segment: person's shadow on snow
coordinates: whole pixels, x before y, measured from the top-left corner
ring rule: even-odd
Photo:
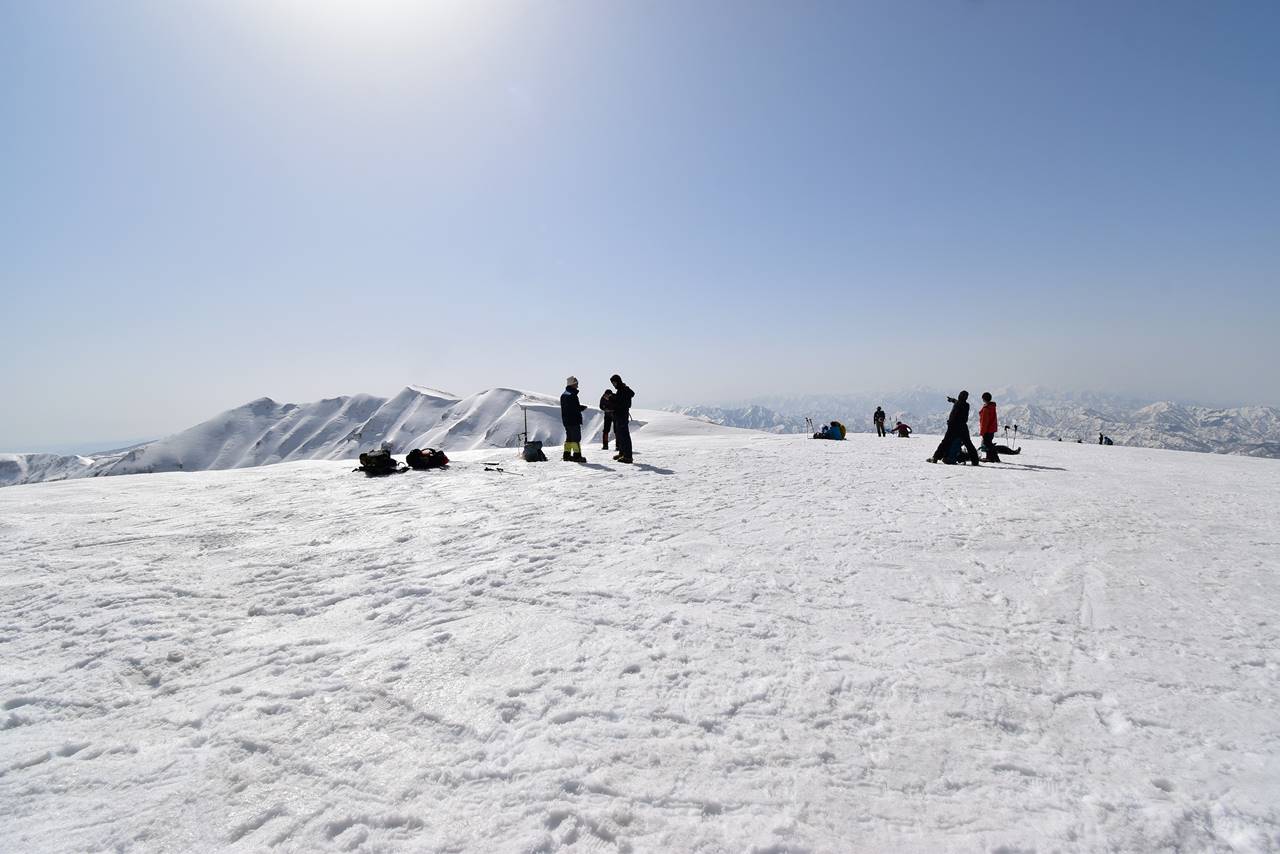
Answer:
[[[611,472],[616,470],[612,468],[598,463],[591,463],[580,463],[581,467],[600,471]]]
[[[1001,461],[1004,464],[1027,470],[1044,471],[1069,471],[1065,468],[1022,463],[1017,463]]]
[[[647,464],[640,463],[638,464],[633,464],[635,468],[661,475],[670,475],[675,474],[675,470],[661,468]]]

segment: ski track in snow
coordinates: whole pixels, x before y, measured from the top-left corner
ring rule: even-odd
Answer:
[[[588,466],[517,463],[508,451],[463,452],[450,470],[366,480],[345,463],[305,462],[239,471],[145,475],[6,488],[0,502],[0,850],[599,851],[1280,851],[1279,471],[1272,461],[1033,442],[1015,464],[969,469],[924,464],[936,440],[854,436],[844,443],[746,434],[637,441],[641,466],[621,467],[596,449]],[[484,460],[500,460],[510,473],[483,472]]]

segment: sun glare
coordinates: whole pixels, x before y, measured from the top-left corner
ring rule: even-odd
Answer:
[[[340,55],[353,50],[358,53],[429,48],[468,38],[474,28],[486,15],[487,4],[454,0],[276,0],[251,7],[260,12],[272,27],[292,42],[313,49],[333,51]]]

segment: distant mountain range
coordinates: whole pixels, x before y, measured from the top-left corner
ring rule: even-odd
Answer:
[[[388,441],[396,454],[424,446],[453,450],[518,447],[527,420],[529,438],[558,446],[564,438],[558,397],[506,388],[492,389],[463,398],[432,389],[410,385],[390,399],[362,394],[338,397],[300,405],[261,398],[230,410],[172,436],[126,448],[87,454],[0,454],[0,486],[76,478],[145,473],[243,468],[295,460],[349,459]],[[706,432],[709,424],[666,411],[632,410],[632,430],[643,434],[657,432]],[[583,441],[599,441],[603,417],[597,409],[584,412]]]
[[[1168,449],[1280,458],[1280,408],[1257,406],[1222,408],[1136,400],[1101,394],[1067,394],[1036,388],[993,390],[1002,427],[1018,425],[1018,435],[1052,440],[1096,442],[1100,432],[1120,444]],[[877,405],[884,407],[889,425],[900,418],[919,433],[943,433],[950,406],[945,398],[951,393],[923,388],[893,393],[801,396],[762,398],[735,407],[701,406],[675,407],[674,411],[723,425],[781,433],[806,432],[806,415],[819,426],[835,418],[853,432],[873,432],[872,414]],[[981,402],[973,392],[971,429],[976,430],[976,414]]]

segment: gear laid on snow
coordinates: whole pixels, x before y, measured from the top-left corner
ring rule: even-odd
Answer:
[[[378,450],[361,453],[359,457],[360,465],[352,471],[362,471],[368,476],[379,476],[408,471],[408,467],[400,468],[390,453],[390,443],[384,442]]]
[[[414,449],[409,452],[406,458],[406,462],[409,468],[416,470],[425,470],[448,467],[449,459],[443,451],[435,449],[427,448],[425,449]]]

